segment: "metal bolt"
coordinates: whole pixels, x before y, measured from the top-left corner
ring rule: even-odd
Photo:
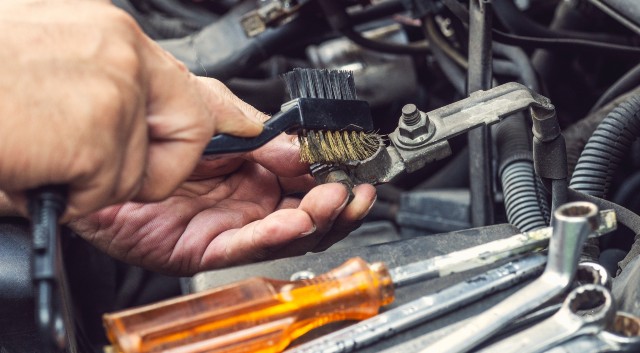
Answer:
[[[299,271],[295,273],[290,276],[290,280],[294,281],[301,280],[311,279],[315,277],[315,273],[312,272],[307,270],[302,270],[304,271]]]
[[[402,118],[405,124],[409,126],[412,126],[417,124],[420,120],[420,113],[417,108],[414,104],[407,104],[403,106],[402,111]]]

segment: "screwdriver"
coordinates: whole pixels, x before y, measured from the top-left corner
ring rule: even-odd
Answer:
[[[352,258],[337,268],[311,279],[288,281],[256,277],[217,288],[107,315],[103,319],[107,334],[117,353],[147,353],[156,352],[179,353],[236,353],[245,352],[268,353],[281,352],[295,339],[314,328],[336,321],[365,319],[376,315],[381,307],[394,301],[394,289],[423,280],[435,278],[484,266],[506,258],[546,246],[553,231],[547,227],[388,270],[382,262],[370,264],[359,258]],[[615,229],[615,213],[602,210],[600,235]]]

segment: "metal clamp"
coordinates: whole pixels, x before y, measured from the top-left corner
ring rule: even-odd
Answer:
[[[428,163],[452,155],[448,140],[477,127],[497,123],[503,118],[528,108],[533,119],[542,121],[553,120],[548,118],[555,116],[555,109],[548,99],[520,84],[511,82],[485,91],[474,92],[469,97],[429,112],[421,112],[413,105],[408,105],[403,108],[402,116],[395,131],[389,135],[390,146],[386,147],[381,143],[379,150],[371,157],[363,161],[358,161],[346,166],[345,170],[355,184],[367,183],[374,184],[389,182],[404,171],[411,172],[418,170]]]

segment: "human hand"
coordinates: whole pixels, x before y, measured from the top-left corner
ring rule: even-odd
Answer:
[[[283,135],[262,148],[238,158],[224,160],[202,161],[190,179],[165,201],[151,204],[131,203],[110,207],[95,214],[71,223],[72,229],[90,242],[110,255],[126,262],[167,273],[179,275],[190,275],[204,270],[271,258],[300,255],[310,250],[324,250],[356,228],[375,200],[375,188],[370,185],[359,185],[354,189],[355,197],[347,206],[348,193],[342,184],[327,184],[314,187],[315,183],[307,173],[309,167],[300,163],[298,150],[290,136]],[[311,189],[302,199],[286,195]]]
[[[230,100],[228,91],[220,82],[194,78],[185,67],[144,35],[131,17],[106,2],[75,0],[44,1],[29,0],[25,1],[0,1],[0,42],[3,46],[0,56],[0,169],[0,190],[5,191],[22,215],[26,215],[25,191],[42,185],[64,184],[69,186],[69,200],[65,220],[94,211],[108,205],[131,199],[142,201],[157,201],[169,196],[192,172],[207,141],[216,133],[227,133],[242,136],[255,136],[261,132],[262,125],[257,118],[242,111]]]

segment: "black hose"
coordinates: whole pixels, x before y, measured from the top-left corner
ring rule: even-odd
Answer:
[[[528,231],[547,226],[549,219],[549,211],[545,195],[542,190],[535,174],[528,130],[523,114],[518,114],[506,119],[497,126],[496,140],[500,161],[499,173],[501,180],[507,217],[510,223],[517,227],[521,231]]]
[[[494,42],[492,46],[494,54],[502,56],[508,59],[513,64],[516,69],[517,74],[512,76],[520,77],[522,83],[532,90],[538,92],[540,89],[536,73],[528,56],[521,48],[500,43]],[[494,71],[499,72],[496,68],[494,65]]]
[[[640,85],[640,64],[633,68],[624,75],[619,79],[605,91],[591,109],[590,113],[597,111],[601,107],[605,105],[615,98],[624,93]]]
[[[251,38],[247,37],[239,24],[240,18],[255,7],[254,1],[246,0],[236,6],[217,21],[194,34],[183,38],[159,41],[160,46],[172,54],[186,65],[193,74],[213,77],[225,81],[252,69],[274,54],[299,43],[301,39],[323,33],[328,30],[324,19],[307,16],[301,16],[279,27],[266,31],[258,36]]]
[[[567,155],[569,176],[572,175],[579,158],[588,140],[605,117],[619,104],[625,101],[631,97],[640,94],[640,87],[617,97],[603,107],[594,112],[589,114],[584,118],[574,124],[563,130],[563,134],[567,142]]]
[[[570,187],[583,193],[601,198],[607,197],[612,179],[620,163],[628,153],[634,140],[640,135],[640,95],[634,95],[611,111],[598,127],[587,143],[579,159],[571,180]]]
[[[578,161],[571,179],[570,187],[577,191],[603,199],[607,198],[611,182],[621,162],[629,152],[631,145],[640,135],[640,95],[633,95],[610,112],[600,124],[588,141]],[[599,258],[600,251],[598,240],[590,240],[585,245],[583,252],[583,257],[591,260]]]

